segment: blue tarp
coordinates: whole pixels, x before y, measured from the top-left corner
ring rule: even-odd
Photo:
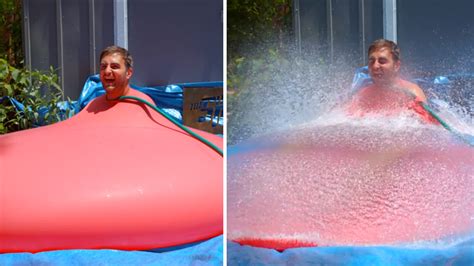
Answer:
[[[223,82],[197,82],[193,83],[181,83],[164,86],[146,87],[142,87],[131,85],[131,87],[148,95],[153,100],[155,105],[162,109],[179,121],[182,122],[183,102],[183,88],[190,87],[223,87]],[[78,111],[86,106],[90,101],[99,96],[105,94],[105,92],[100,81],[99,75],[89,76],[86,82],[77,103]],[[216,111],[221,111],[224,106],[217,106],[218,110]]]
[[[474,237],[470,239],[454,245],[450,245],[443,247],[436,247],[422,246],[418,247],[386,246],[361,247],[353,246],[302,248],[288,249],[282,252],[277,251],[272,249],[258,248],[247,246],[242,246],[232,241],[228,241],[227,248],[227,261],[229,266],[240,265],[340,265],[348,266],[381,265],[401,266],[410,265],[442,265],[463,266],[474,265]]]
[[[131,85],[134,88],[150,96],[156,105],[164,110],[175,118],[180,121],[182,120],[183,90],[181,86],[175,85],[162,86],[150,88]],[[93,75],[88,78],[85,84],[78,100],[77,101],[77,107],[76,112],[81,110],[91,101],[97,97],[106,93],[102,86],[99,75]]]
[[[222,265],[223,261],[223,236],[219,236],[192,246],[165,252],[133,251],[105,250],[63,250],[34,253],[14,253],[0,254],[0,265],[5,266],[12,266],[29,265],[34,266],[38,265],[59,266],[90,265],[112,266],[121,265],[205,265]]]
[[[148,95],[154,102],[154,104],[173,117],[180,122],[182,122],[183,104],[183,88],[190,87],[198,88],[213,87],[223,87],[223,81],[218,81],[216,82],[206,82],[180,83],[163,86],[147,87],[140,87],[132,84],[131,87]],[[58,103],[62,114],[66,113],[66,110],[69,110],[69,117],[77,113],[81,110],[91,101],[97,97],[105,94],[105,92],[100,81],[99,75],[93,75],[88,78],[85,83],[78,100],[70,102],[67,101]],[[26,107],[15,99],[10,97],[5,97],[0,99],[0,102],[6,99],[8,99],[17,110],[18,112],[22,112]],[[48,111],[47,107],[40,107],[39,120],[34,126],[40,126],[44,125],[43,118]],[[216,112],[222,112],[224,106],[219,104],[216,108]],[[223,125],[223,120],[221,117],[219,124]],[[62,119],[67,119],[66,115],[62,115]]]

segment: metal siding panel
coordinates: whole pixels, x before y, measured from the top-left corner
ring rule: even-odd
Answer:
[[[99,73],[98,65],[99,57],[102,50],[107,47],[114,44],[114,31],[113,4],[113,0],[102,0],[98,1],[95,1],[95,8],[94,6],[95,14],[95,33],[96,61],[96,66],[95,73]]]
[[[218,81],[223,80],[223,29],[222,14],[223,4],[222,0],[183,0],[179,1],[163,0],[150,1],[146,0],[129,1],[128,11],[129,31],[129,49],[134,59],[134,75],[132,79],[133,83],[142,86],[150,86],[181,82]]]
[[[329,59],[329,47],[328,28],[327,5],[327,0],[319,0],[315,1],[311,0],[300,0],[300,18],[301,40],[302,54],[306,56],[312,56],[317,58],[321,58],[327,62]]]
[[[351,71],[360,65],[360,22],[359,5],[358,1],[332,0],[333,8],[333,35],[334,41],[333,48],[334,46],[333,64],[346,68]]]
[[[367,50],[371,43],[376,40],[383,38],[383,5],[381,1],[377,0],[364,0],[364,25],[365,31],[364,42],[365,46],[364,53],[364,63],[367,63]]]
[[[457,73],[474,73],[474,45],[474,16],[471,14],[474,9],[474,1],[468,0],[447,1],[441,0],[420,0],[416,1],[398,0],[398,37],[404,63],[405,75],[415,77],[435,74],[442,75]]]
[[[52,66],[56,69],[58,67],[57,44],[56,13],[56,4],[55,0],[44,0],[42,1],[29,1],[30,36],[31,48],[31,56],[30,60],[32,69],[47,70]]]
[[[88,76],[92,74],[90,71],[90,45],[89,40],[90,36],[89,31],[89,10],[88,1],[74,0],[62,0],[63,26],[63,38],[64,86],[65,94],[73,99],[77,99]]]

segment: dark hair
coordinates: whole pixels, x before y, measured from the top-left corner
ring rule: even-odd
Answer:
[[[368,50],[368,57],[373,52],[377,50],[379,50],[383,48],[388,48],[390,51],[395,62],[400,60],[400,49],[396,43],[392,41],[384,39],[378,39],[371,44]]]
[[[102,51],[100,55],[100,61],[101,61],[103,57],[116,53],[119,53],[122,57],[124,59],[126,68],[132,68],[133,66],[133,61],[132,57],[128,51],[127,49],[117,46],[109,46]]]

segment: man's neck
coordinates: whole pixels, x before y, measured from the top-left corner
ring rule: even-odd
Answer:
[[[107,93],[106,95],[106,99],[109,101],[118,101],[121,96],[124,96],[128,94],[130,90],[130,88],[128,84],[123,90],[113,91],[117,93]]]
[[[387,81],[381,82],[374,82],[374,86],[379,89],[390,89],[397,88],[399,85],[399,79],[400,78],[396,77],[392,79]]]

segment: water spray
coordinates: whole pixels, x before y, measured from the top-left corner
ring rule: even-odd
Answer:
[[[462,140],[470,146],[474,147],[474,142],[472,142],[467,139],[460,133],[455,130],[451,127],[442,119],[425,103],[422,103],[422,107],[434,118],[446,129]]]
[[[448,125],[449,124],[445,121],[438,115],[433,111],[427,103],[421,101],[421,105],[425,111],[426,111],[437,121],[446,129],[452,133],[457,137],[469,145],[474,147],[474,142],[471,142],[471,141],[464,137],[462,133],[456,131],[455,129]],[[408,95],[414,99],[416,99],[416,95],[406,88],[397,88],[399,87],[395,88],[398,89]]]

